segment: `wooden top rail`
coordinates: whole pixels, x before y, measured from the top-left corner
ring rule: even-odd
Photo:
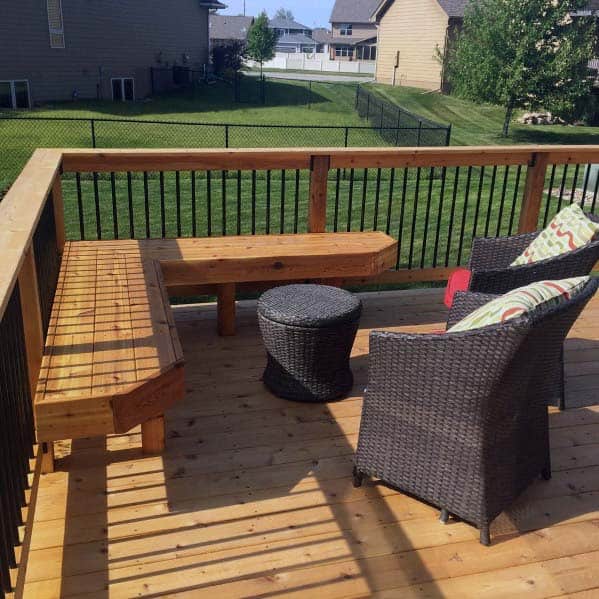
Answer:
[[[523,165],[532,163],[536,154],[546,155],[548,164],[562,164],[599,162],[599,145],[579,146],[557,146],[523,145],[519,146],[466,146],[419,148],[299,148],[255,149],[230,149],[226,150],[200,149],[62,149],[63,171],[75,172],[141,171],[164,170],[235,170],[310,169],[313,157],[330,157],[330,169],[343,168],[439,167],[503,165]]]

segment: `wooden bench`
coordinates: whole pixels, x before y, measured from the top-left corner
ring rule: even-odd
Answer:
[[[234,334],[235,284],[240,282],[315,279],[340,280],[347,277],[367,277],[379,274],[394,264],[397,243],[385,234],[375,232],[152,240],[131,240],[72,242],[66,243],[34,402],[38,440],[43,443],[45,452],[44,471],[51,471],[53,464],[52,441],[125,432],[141,423],[144,452],[158,452],[164,448],[164,411],[184,397],[183,356],[168,301],[167,286],[173,294],[183,285],[217,284],[219,333]]]

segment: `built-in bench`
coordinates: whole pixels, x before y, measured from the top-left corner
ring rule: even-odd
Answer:
[[[142,446],[145,452],[158,452],[164,448],[164,411],[184,396],[183,357],[168,300],[167,286],[173,294],[181,287],[216,283],[218,290],[218,319],[220,334],[234,334],[235,284],[241,282],[313,279],[340,280],[344,278],[374,276],[394,265],[397,242],[381,232],[370,232],[159,240],[130,240],[75,242],[66,243],[41,368],[35,402],[37,434],[46,451],[45,471],[52,469],[52,441],[126,432],[141,423],[142,429]]]

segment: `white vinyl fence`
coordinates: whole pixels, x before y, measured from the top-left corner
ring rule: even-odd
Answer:
[[[375,61],[349,61],[331,60],[327,54],[322,53],[318,54],[314,53],[310,54],[298,53],[276,53],[275,58],[269,61],[264,63],[264,69],[299,70],[328,72],[339,73],[356,73],[375,74]],[[260,66],[252,61],[248,61],[248,66]]]

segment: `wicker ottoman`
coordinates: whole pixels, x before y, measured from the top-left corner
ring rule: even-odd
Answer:
[[[259,324],[268,355],[267,365],[263,377],[264,384],[278,397],[297,401],[322,402],[341,398],[351,390],[353,379],[349,364],[350,353],[357,330],[362,308],[361,301],[349,292],[330,286],[305,284],[284,286],[272,289],[262,295],[258,303]]]

